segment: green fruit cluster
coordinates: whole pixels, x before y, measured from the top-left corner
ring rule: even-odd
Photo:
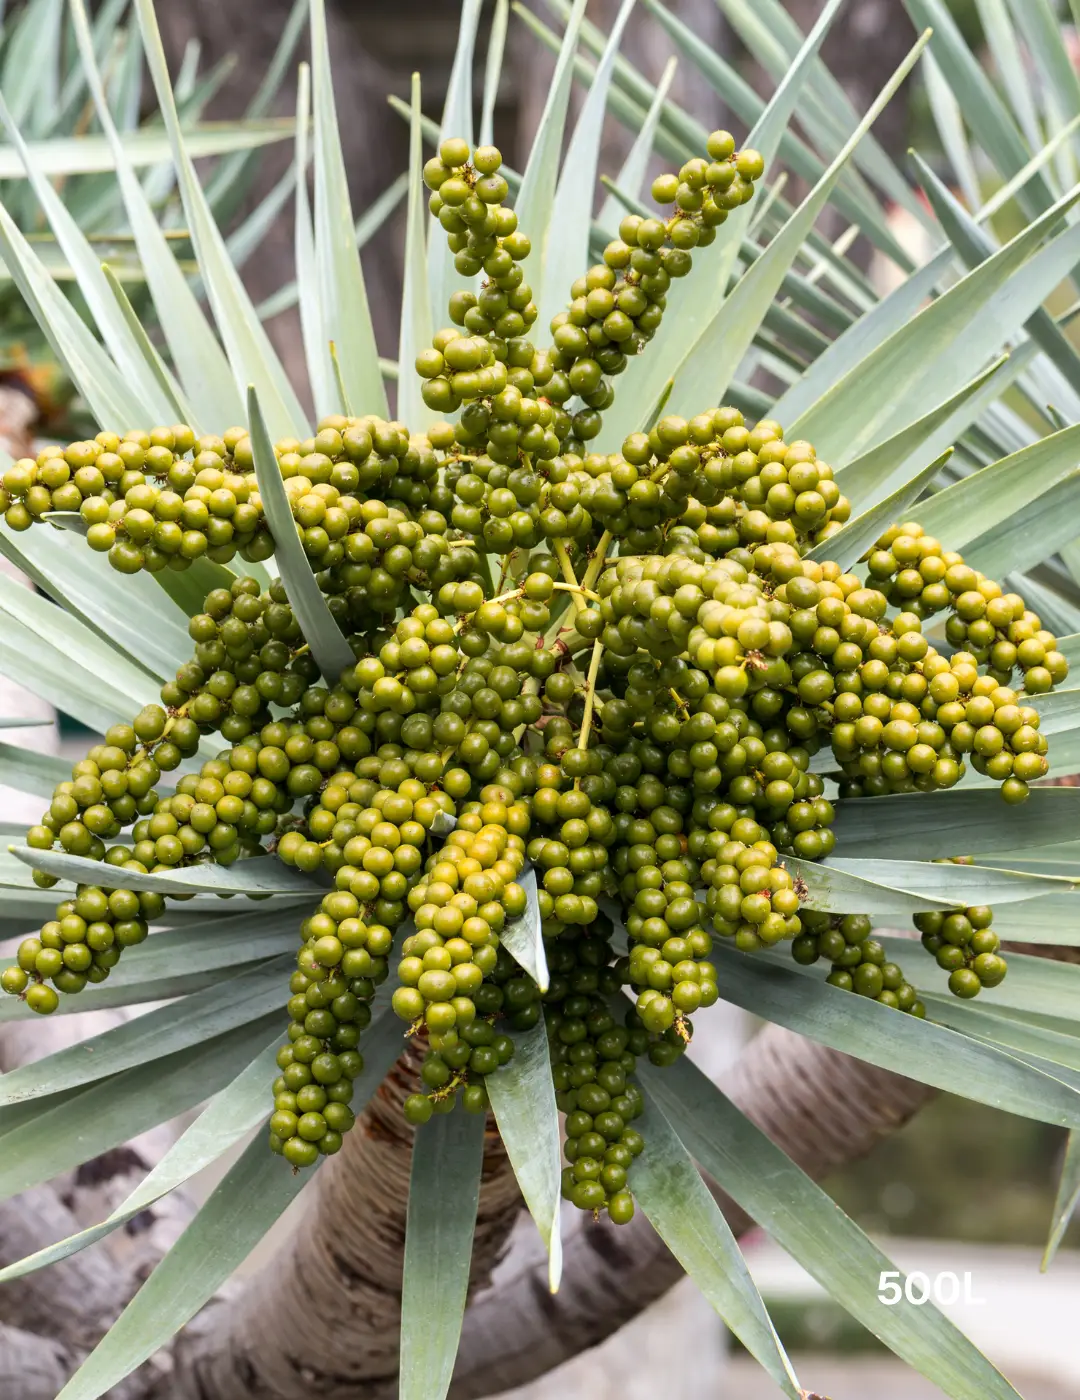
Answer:
[[[913,985],[909,983],[898,964],[888,961],[882,944],[871,937],[872,923],[866,915],[831,916],[815,911],[805,911],[802,916],[803,932],[792,944],[793,957],[800,965],[809,966],[822,958],[833,964],[827,980],[830,984],[875,1000],[882,1004],[924,1019],[926,1010]]]
[[[486,1112],[489,1079],[513,1059],[516,1037],[544,1023],[566,1139],[565,1195],[581,1208],[628,1221],[643,1099],[633,1077],[638,1056],[668,1065],[686,1049],[695,1015],[722,995],[714,938],[748,953],[787,944],[796,963],[829,962],[828,983],[919,1017],[926,1009],[863,915],[813,911],[801,862],[824,859],[835,849],[830,779],[844,797],[940,790],[959,782],[969,761],[1016,803],[1047,770],[1047,744],[1030,698],[1065,679],[1066,662],[1035,614],[910,522],[890,528],[867,557],[868,578],[818,556],[851,516],[831,466],[769,419],[750,425],[733,407],[662,418],[609,455],[589,451],[617,375],[657,332],[668,288],[761,178],[761,158],[715,132],[703,157],[653,185],[667,219],[629,218],[554,321],[548,349],[527,339],[537,315],[521,266],[531,249],[510,208],[498,151],[447,140],[424,172],[461,275],[482,280],[450,302],[451,323],[417,359],[426,404],[458,421],[430,423],[424,436],[376,417],[328,416],[311,437],[278,442],[275,453],[296,528],[320,590],[355,659],[339,676],[321,676],[283,585],[242,577],[210,592],[189,627],[194,653],[132,725],[116,725],[59,786],[27,845],[90,859],[86,879],[0,975],[0,986],[40,1013],[107,976],[123,948],[144,940],[166,897],[129,889],[124,877],[271,855],[316,878],[291,979],[269,1144],[297,1169],[341,1149],[376,988],[395,971],[391,1005],[416,1047],[420,1081],[404,1106],[413,1125],[454,1108]],[[8,527],[22,530],[56,512],[81,512],[90,542],[125,573],[267,557],[272,551],[246,429],[203,438],[180,426],[97,438],[15,463],[0,486]],[[962,997],[999,982],[1006,971],[986,909],[920,915],[922,938]],[[551,978],[544,994],[511,954],[539,925]],[[941,612],[952,655],[938,653],[923,627]],[[612,946],[614,914],[626,932],[626,948]]]
[[[622,978],[621,968],[611,965],[610,926],[602,919],[590,928],[567,930],[549,954],[551,982],[543,999],[557,1105],[565,1117],[565,1157],[569,1164],[562,1176],[562,1195],[580,1209],[596,1213],[605,1210],[613,1223],[624,1224],[632,1218],[635,1206],[628,1185],[628,1171],[645,1146],[641,1134],[630,1125],[644,1110],[644,1099],[632,1077],[638,1056],[648,1052],[655,1063],[670,1063],[682,1053],[685,1043],[672,1029],[665,1038],[648,1033],[635,1010],[627,1010],[620,1025],[612,1009]]]
[[[1006,975],[1008,965],[999,952],[1001,939],[992,931],[993,912],[988,906],[974,906],[950,913],[935,911],[918,914],[915,919],[916,928],[920,931],[924,948],[934,956],[939,966],[949,972],[949,989],[956,996],[967,999],[977,996],[984,987],[991,988],[1000,984]]]

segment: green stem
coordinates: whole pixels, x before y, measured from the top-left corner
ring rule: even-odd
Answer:
[[[576,613],[584,610],[586,605],[577,595],[582,586],[577,577],[563,541],[556,539],[553,543],[553,551],[561,567],[566,584],[572,589],[572,603]]]
[[[594,644],[585,687],[585,701],[581,727],[577,745],[578,749],[586,749],[592,724],[595,702],[596,681],[604,647],[601,640],[597,639]]]

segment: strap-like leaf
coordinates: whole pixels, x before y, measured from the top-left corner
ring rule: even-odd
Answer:
[[[32,153],[4,100],[0,96],[0,119],[25,168],[27,176],[60,248],[70,264],[94,322],[120,372],[122,382],[126,382],[132,423],[141,409],[145,416],[158,420],[168,419],[173,408],[149,368],[105,277],[99,259],[61,198],[36,163]]]
[[[198,1312],[271,1228],[310,1177],[290,1171],[286,1164],[268,1151],[261,1135],[247,1148],[170,1251],[164,1257],[120,1317],[60,1393],[56,1400],[97,1400],[142,1363]]]
[[[833,559],[847,569],[863,556],[890,524],[906,518],[915,501],[938,474],[952,455],[952,448],[947,450],[917,472],[911,479],[885,498],[847,523],[837,532],[811,549],[807,557],[817,560]]]
[[[7,613],[4,618],[4,644],[0,651],[0,674],[23,686],[58,709],[63,709],[95,732],[102,732],[113,724],[130,721],[132,701],[127,691],[119,691],[110,683],[96,681],[93,671],[74,663],[64,651],[37,634],[33,628]],[[154,688],[148,677],[144,677],[148,693],[142,703],[154,700]]]
[[[430,346],[433,331],[426,245],[426,227],[429,217],[423,171],[420,76],[414,73],[412,80],[408,203],[405,242],[405,257],[400,320],[398,360],[404,371],[398,381],[397,416],[418,433],[432,417],[422,398],[419,378],[412,369],[418,352]],[[440,325],[447,315],[445,307],[440,314]],[[440,227],[435,236],[444,241]]]
[[[942,226],[968,268],[978,265],[994,254],[995,244],[916,152],[911,154],[919,174],[919,179]],[[1076,394],[1080,396],[1080,356],[1048,311],[1040,305],[1027,322],[1024,328],[1060,371]]]
[[[71,765],[64,759],[30,750],[8,743],[0,743],[0,785],[14,788],[18,791],[49,799],[53,796],[57,784],[71,779]]]
[[[573,61],[587,0],[576,0],[567,23],[554,73],[515,204],[521,230],[530,238],[532,245],[529,279],[537,306],[548,304],[545,280],[547,273],[547,250],[558,178],[560,155],[573,75]],[[576,276],[584,269],[575,269]]]
[[[711,1083],[685,1056],[668,1070],[642,1065],[642,1078],[692,1156],[742,1207],[846,1309],[900,1357],[957,1400],[1019,1400],[1019,1396],[982,1355],[932,1303],[918,1306],[902,1296],[894,1307],[882,1307],[878,1297],[882,1271],[891,1267],[891,1262],[842,1210]]]
[[[267,1117],[267,1085],[274,1079],[280,1036],[276,1031],[270,1042],[240,1074],[211,1100],[209,1105],[181,1135],[132,1193],[103,1221],[40,1250],[0,1270],[0,1283],[8,1282],[73,1255],[104,1238],[190,1179],[193,1175],[214,1162]]]
[[[16,534],[0,529],[0,552],[75,617],[159,679],[171,679],[176,669],[191,656],[186,616],[165,597],[151,574],[121,575],[110,566],[105,557],[91,550],[70,531],[36,529]]]
[[[266,961],[252,972],[220,979],[212,988],[113,1027],[92,1039],[93,1052],[88,1054],[86,1043],[70,1046],[11,1071],[0,1079],[0,1107],[67,1091],[224,1035],[236,1027],[269,1015],[281,1002],[291,959],[287,953]]]
[[[277,437],[285,437],[303,429],[307,419],[224,245],[224,240],[210,210],[196,174],[180,125],[152,0],[135,0],[144,49],[172,150],[189,230],[218,328],[224,342],[237,387],[256,383]]]
[[[908,1077],[1018,1115],[1067,1127],[1080,1126],[1080,1092],[1000,1049],[830,985],[795,968],[736,950],[719,942],[713,947],[725,999],[823,1044],[889,1070],[901,1066]]]
[[[618,388],[625,408],[612,418],[609,432],[620,435],[639,426],[642,406],[654,402],[660,385],[673,374],[677,380],[672,402],[677,413],[698,413],[703,405],[717,403],[730,383],[798,249],[827,200],[853,147],[849,144],[794,217],[729,296],[727,290],[736,255],[751,218],[749,205],[730,215],[720,239],[722,245],[705,278],[710,256],[707,250],[697,277],[673,288],[664,321],[648,355],[632,362]],[[797,60],[763,110],[746,141],[770,161],[777,150],[815,56],[839,7],[839,0],[829,0]],[[687,38],[687,27],[654,3],[650,9],[693,58],[701,47],[699,39]],[[873,115],[859,127],[860,136],[881,109],[876,104]]]
[[[870,510],[913,476],[912,463],[937,458],[958,435],[954,426],[965,405],[974,400],[973,419],[979,414],[980,390],[992,381],[995,395],[1001,391],[999,372],[1009,362],[1003,358],[968,383],[954,396],[849,464],[836,464],[836,482],[859,513]],[[947,434],[950,441],[940,440]]]
[[[636,135],[622,168],[612,184],[633,199],[640,198],[652,155],[660,117],[677,70],[677,59],[673,56],[668,61],[657,85],[656,92],[645,119]],[[623,215],[623,204],[613,192],[608,196],[598,216],[598,223],[602,228],[615,230]]]
[[[992,82],[966,44],[945,0],[903,0],[914,23],[921,28],[930,27],[933,31],[930,51],[967,122],[984,150],[999,172],[1008,179],[1027,163],[1030,153]],[[1044,213],[1053,204],[1053,196],[1047,182],[1037,175],[1018,194],[1019,201],[1029,217]]]
[[[163,871],[144,873],[115,867],[58,851],[44,851],[13,845],[11,853],[26,864],[63,878],[115,888],[139,890],[155,890],[165,893],[204,893],[213,894],[242,893],[264,895],[311,895],[319,889],[313,881],[271,857],[244,860],[230,867],[205,863]]]
[[[280,1012],[247,1024],[207,1044],[199,1044],[152,1063],[137,1066],[114,1077],[77,1090],[0,1109],[0,1134],[4,1140],[0,1168],[0,1199],[7,1198],[75,1166],[198,1104],[234,1078],[264,1046],[281,1019]]]
[[[549,1255],[549,1287],[553,1293],[558,1289],[562,1266],[562,1249],[560,1231],[561,1176],[560,1133],[545,1024],[542,1018],[530,1031],[514,1034],[515,1054],[511,1060],[488,1078],[486,1085],[498,1128],[523,1196]]]
[[[121,138],[114,123],[97,66],[83,0],[72,0],[72,21],[90,91],[105,138],[100,142],[114,163],[119,188],[158,316],[183,385],[201,412],[222,422],[238,420],[240,403],[224,353],[178,265],[142,187],[134,172],[134,160],[129,154],[132,138]],[[199,154],[189,133],[189,155]],[[164,132],[157,133],[158,142],[169,140]],[[166,158],[166,151],[157,151],[156,159]]]
[[[948,487],[920,507],[917,517],[927,532],[945,542],[947,548],[963,552],[970,542],[1022,509],[1027,503],[1070,475],[1075,470],[1080,439],[1080,424],[1046,437]]]
[[[342,672],[356,663],[351,649],[329,609],[300,540],[275,453],[254,386],[248,386],[248,413],[255,470],[264,512],[275,543],[275,554],[284,587],[307,642],[324,678],[331,687],[336,684]]]
[[[549,978],[540,912],[537,901],[537,886],[535,870],[530,866],[523,874],[520,882],[526,893],[527,902],[525,912],[520,918],[509,921],[500,934],[500,940],[507,950],[536,983],[542,992],[547,990]]]
[[[399,1388],[400,1400],[443,1400],[448,1391],[456,1357],[468,1287],[483,1158],[484,1116],[460,1111],[435,1116],[415,1133],[409,1190],[402,1283]]]
[[[1074,1130],[1070,1131],[1060,1173],[1058,1189],[1053,1209],[1050,1231],[1041,1266],[1043,1271],[1048,1269],[1080,1202],[1080,1131]]]
[[[324,334],[337,347],[347,396],[355,412],[389,416],[364,280],[354,235],[354,224],[333,92],[324,0],[311,0],[312,85],[314,118],[315,208],[314,214],[316,263],[320,277]]]
[[[886,849],[894,860],[925,857],[932,842],[934,854],[965,855],[1020,851],[1028,847],[1048,847],[1080,830],[1080,789],[1035,788],[1021,807],[989,800],[985,792],[960,787],[945,791],[837,801],[834,829],[838,850],[848,857],[874,856]]]
[[[331,355],[331,342],[324,325],[308,187],[310,108],[310,67],[305,63],[299,67],[297,98],[297,124],[294,160],[296,188],[294,234],[295,286],[308,375],[317,418],[340,410],[340,404]]]
[[[813,441],[826,459],[842,452],[863,449],[898,430],[910,417],[909,403],[941,400],[959,388],[1029,317],[1080,256],[1080,230],[1069,228],[1033,257],[1034,250],[1080,197],[1077,189],[929,305],[864,359],[798,418],[790,430]]]
[[[1008,956],[1009,972],[1004,982],[974,1003],[976,1008],[998,1013],[1011,1010],[1060,1019],[1063,1024],[1071,1026],[1073,1035],[1080,1035],[1080,965],[1011,952]],[[938,967],[935,961],[927,958],[920,966],[919,984],[948,1001],[955,1001],[947,991],[948,974]],[[883,943],[891,956],[897,959],[904,957],[906,940],[881,934]]]
[[[552,203],[548,236],[543,252],[542,296],[537,299],[540,325],[547,327],[556,313],[565,308],[570,284],[588,265],[589,240],[601,144],[612,71],[624,31],[636,0],[622,0],[569,144]]]
[[[76,617],[4,574],[0,574],[0,612],[5,620],[29,630],[34,636],[35,644],[48,649],[51,656],[62,661],[65,657],[76,666],[99,678],[104,685],[136,710],[155,701],[157,687],[149,675]]]
[[[714,1308],[786,1395],[795,1400],[804,1395],[727,1222],[658,1101],[652,1095],[650,1082],[642,1087],[647,1107],[640,1124],[649,1147],[633,1164],[630,1179],[635,1198],[652,1225]]]
[[[903,891],[939,903],[961,906],[977,903],[1008,904],[1058,892],[1057,882],[1051,878],[1040,878],[1007,869],[990,869],[979,866],[953,864],[947,860],[919,861],[872,858],[852,858],[833,856],[823,868],[831,873],[851,876],[888,890]],[[803,874],[807,863],[799,861],[799,871]]]

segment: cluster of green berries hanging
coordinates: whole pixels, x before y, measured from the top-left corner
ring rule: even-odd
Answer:
[[[609,382],[657,331],[668,287],[763,174],[760,157],[714,132],[706,155],[653,185],[670,219],[629,218],[555,320],[549,349],[527,339],[537,315],[521,266],[529,254],[493,150],[447,140],[424,172],[460,273],[483,284],[453,296],[449,327],[417,359],[428,406],[459,417],[419,433],[374,417],[326,417],[311,437],[279,441],[275,453],[296,528],[329,611],[356,658],[340,675],[322,676],[283,585],[242,577],[210,592],[189,627],[194,653],[132,724],[115,725],[61,784],[27,840],[47,889],[51,849],[86,859],[86,877],[0,975],[0,986],[40,1013],[108,976],[124,948],[144,941],[167,896],[131,889],[127,877],[270,855],[317,879],[302,924],[270,1121],[270,1146],[298,1168],[342,1147],[376,989],[394,972],[391,1009],[418,1050],[419,1082],[404,1108],[413,1125],[455,1108],[486,1112],[489,1078],[513,1061],[516,1037],[544,1024],[567,1142],[563,1193],[579,1207],[628,1221],[642,1097],[632,1077],[638,1056],[668,1065],[685,1050],[695,1017],[724,991],[712,954],[716,937],[745,952],[786,944],[797,963],[829,962],[828,983],[920,1017],[926,1009],[863,915],[815,912],[799,864],[833,852],[835,810],[817,754],[829,747],[841,798],[939,790],[960,782],[968,762],[1017,803],[1048,769],[1036,698],[1066,677],[1067,663],[1035,613],[909,522],[890,529],[867,556],[867,579],[819,556],[851,514],[830,465],[770,419],[749,425],[733,407],[663,418],[609,455],[588,450],[613,391]],[[0,507],[13,530],[77,511],[93,547],[123,573],[267,558],[273,550],[245,428],[202,439],[181,425],[48,449],[3,474]],[[920,915],[923,942],[964,997],[1006,975],[987,909]],[[539,925],[551,979],[544,993],[515,957]],[[938,653],[923,626],[941,614],[952,655]],[[616,952],[607,910],[618,912],[628,943]]]
[[[991,928],[993,913],[988,906],[973,906],[954,912],[934,911],[917,915],[914,923],[922,935],[923,947],[934,956],[939,966],[949,973],[949,989],[956,996],[967,999],[977,996],[982,989],[998,986],[1006,975],[1007,963],[999,953],[1000,940]]]

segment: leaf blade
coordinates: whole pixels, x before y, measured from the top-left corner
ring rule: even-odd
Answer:
[[[486,1085],[498,1128],[523,1196],[549,1255],[548,1283],[552,1294],[558,1289],[562,1267],[562,1249],[560,1231],[561,1165],[558,1113],[552,1079],[546,1029],[542,1018],[531,1030],[514,1035],[515,1053],[512,1059],[489,1078]]]
[[[402,1400],[445,1400],[452,1375],[465,1308],[483,1157],[484,1115],[459,1112],[436,1115],[415,1133],[406,1226],[402,1291],[399,1394]],[[453,1193],[454,1210],[446,1210],[446,1191]]]
[[[325,337],[337,347],[347,397],[357,413],[373,413],[388,419],[389,409],[381,373],[367,294],[354,232],[354,222],[338,126],[331,71],[324,0],[311,0],[312,91],[314,118],[315,209],[314,218],[316,264],[320,272]]]
[[[649,1146],[633,1164],[631,1179],[635,1198],[656,1230],[714,1308],[781,1389],[794,1400],[803,1394],[728,1224],[652,1091],[642,1084],[646,1107],[641,1123]]]
[[[301,543],[275,453],[254,385],[248,385],[248,414],[255,470],[264,512],[275,542],[275,554],[285,588],[312,653],[329,685],[335,685],[342,672],[356,664],[351,649],[329,610]]]

